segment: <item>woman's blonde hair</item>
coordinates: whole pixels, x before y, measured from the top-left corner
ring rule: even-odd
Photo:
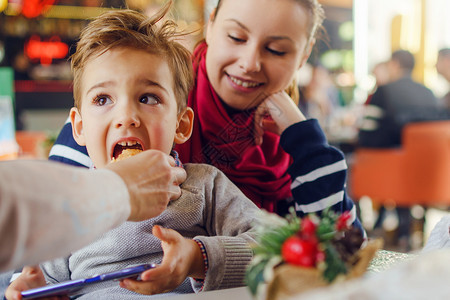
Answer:
[[[172,3],[170,0],[154,15],[150,18],[136,11],[126,9],[107,12],[101,15],[89,23],[82,32],[75,52],[71,57],[71,66],[74,77],[73,81],[75,106],[81,108],[81,81],[84,68],[89,60],[100,55],[113,48],[122,47],[144,50],[159,56],[167,61],[173,76],[174,90],[179,112],[186,107],[188,94],[193,85],[193,72],[190,52],[175,39],[187,34],[179,31],[175,22],[171,20],[162,20],[169,10]]]

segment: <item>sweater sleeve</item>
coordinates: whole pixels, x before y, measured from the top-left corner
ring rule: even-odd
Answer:
[[[95,239],[102,233],[117,226],[126,220],[130,212],[129,197],[126,185],[118,175],[109,170],[101,170],[91,171],[46,161],[29,161],[20,160],[0,163],[0,231],[2,242],[0,249],[0,269],[5,270],[15,268],[27,264],[33,264],[53,258],[67,255],[70,251],[84,246]]]
[[[53,260],[45,262],[40,264],[40,267],[45,277],[47,284],[54,284],[66,281],[72,280],[71,275],[69,264],[69,257],[64,257]]]
[[[251,244],[255,243],[254,234],[252,231],[252,227],[256,221],[259,210],[223,173],[215,168],[211,167],[212,172],[208,175],[215,178],[205,185],[205,218],[207,230],[209,236],[196,236],[194,239],[202,242],[205,247],[208,260],[208,269],[201,290],[197,281],[192,280],[192,286],[197,293],[200,290],[206,291],[243,286],[244,284],[245,271],[253,256]]]
[[[287,128],[283,133],[281,137],[281,144],[284,150],[292,156],[293,162],[288,171],[292,178],[291,188],[296,212],[301,217],[306,214],[313,213],[320,214],[325,209],[329,207],[334,211],[341,213],[345,211],[350,211],[352,217],[350,221],[364,232],[356,213],[356,208],[353,202],[348,196],[346,192],[346,187],[347,165],[343,153],[336,148],[328,144],[325,136],[316,119],[310,119],[305,121],[297,123]]]

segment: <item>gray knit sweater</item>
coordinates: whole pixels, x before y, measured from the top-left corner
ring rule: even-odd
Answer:
[[[127,222],[103,235],[100,239],[65,258],[58,259],[41,265],[47,280],[52,283],[88,277],[121,269],[131,265],[146,263],[161,263],[163,254],[160,241],[151,234],[153,225],[157,224],[177,231],[185,237],[200,240],[205,246],[209,262],[209,266],[203,288],[204,291],[242,286],[246,267],[252,257],[250,243],[254,242],[254,234],[251,230],[259,210],[224,174],[213,166],[201,164],[186,164],[187,178],[182,185],[182,196],[177,200],[170,202],[169,206],[160,216],[141,222]],[[90,289],[82,290],[82,299],[120,299],[145,297],[119,287],[118,282],[110,281]],[[202,284],[187,278],[174,292],[181,293],[197,292]]]

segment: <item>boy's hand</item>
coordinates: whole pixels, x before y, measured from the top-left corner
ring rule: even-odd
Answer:
[[[276,93],[269,96],[259,105],[255,113],[255,132],[254,136],[256,145],[261,145],[263,141],[263,135],[266,130],[280,135],[288,127],[298,122],[306,120],[306,119],[296,104],[292,100],[286,92],[283,91]]]
[[[40,287],[46,285],[45,278],[39,266],[27,266],[24,267],[20,276],[15,280],[11,284],[7,289],[5,293],[5,298],[9,300],[17,300],[22,299],[21,292],[27,290],[34,288]],[[44,299],[70,299],[66,296],[61,297],[50,297]]]
[[[140,221],[158,216],[165,210],[170,200],[174,200],[179,198],[181,194],[181,189],[179,185],[185,181],[186,177],[186,173],[184,169],[176,166],[174,158],[158,150],[147,150],[125,160],[109,164],[105,167],[115,172],[123,179],[127,186],[130,197],[131,212],[128,221]]]
[[[141,281],[130,279],[125,279],[120,282],[120,286],[135,292],[149,295],[162,293],[171,291],[177,287],[189,276],[200,279],[204,279],[204,261],[199,247],[195,241],[184,238],[178,232],[155,225],[152,233],[162,241],[162,247],[164,252],[164,256],[162,262],[158,267],[146,271],[141,274]]]

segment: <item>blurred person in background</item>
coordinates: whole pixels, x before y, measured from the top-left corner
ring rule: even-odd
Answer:
[[[430,89],[419,83],[414,81],[411,76],[415,63],[414,56],[409,51],[403,50],[398,50],[392,53],[392,57],[387,63],[390,82],[387,84],[379,86],[371,98],[369,104],[364,108],[362,123],[359,131],[358,142],[358,147],[382,148],[399,147],[401,144],[401,132],[405,124],[412,122],[438,119],[440,117],[438,100]]]
[[[415,60],[413,54],[405,50],[398,50],[393,52],[390,60],[385,63],[388,73],[388,77],[381,77],[381,84],[385,78],[389,79],[387,83],[379,85],[364,107],[361,126],[359,130],[357,147],[372,148],[393,148],[401,146],[401,134],[403,128],[407,123],[431,120],[436,120],[442,118],[441,108],[438,100],[430,89],[412,79],[411,75],[415,65]],[[410,251],[409,241],[411,218],[410,210],[406,207],[396,207],[395,212],[398,219],[397,240],[400,251]],[[385,207],[380,207],[378,218],[374,226],[374,232],[380,231],[387,214]]]
[[[387,84],[390,80],[389,75],[389,70],[387,61],[383,61],[378,63],[373,67],[372,72],[373,77],[374,76],[375,80],[375,84],[372,91],[369,95],[365,103],[365,104],[369,104],[373,94],[379,86]]]
[[[443,48],[438,52],[438,56],[436,64],[436,70],[450,85],[450,48]],[[450,89],[449,89],[442,99],[442,101],[444,105],[450,113]]]
[[[298,105],[303,109],[306,109],[306,113],[309,118],[316,118],[324,129],[326,130],[329,120],[335,108],[339,106],[339,92],[335,85],[328,69],[318,63],[317,65],[312,66],[310,82],[303,87],[301,92],[303,96],[300,100],[304,103]]]
[[[376,82],[376,86],[380,86],[389,83],[390,79],[389,76],[389,72],[388,63],[386,62],[381,62],[377,64],[374,67],[372,72],[375,78]]]

